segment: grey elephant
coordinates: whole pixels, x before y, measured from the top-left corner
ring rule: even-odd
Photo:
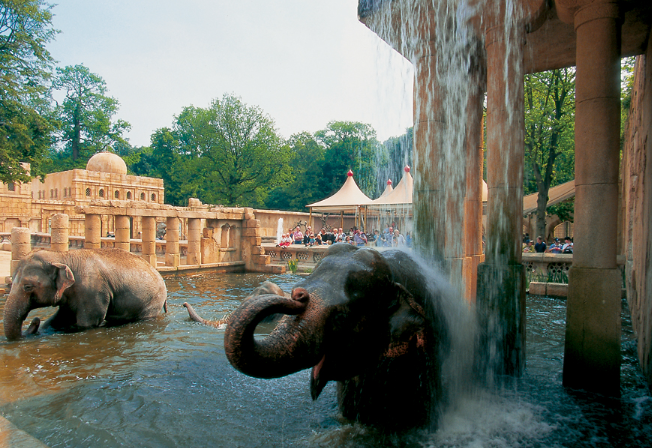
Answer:
[[[140,257],[119,249],[83,249],[69,252],[42,250],[33,251],[20,262],[14,275],[11,289],[4,308],[4,331],[8,340],[16,340],[22,337],[21,326],[32,309],[51,306],[58,307],[58,311],[42,326],[65,331],[76,331],[99,326],[103,324],[115,325],[133,321],[156,318],[166,306],[167,290],[164,282],[157,270]],[[39,321],[36,317],[26,332],[33,333],[39,329]]]
[[[450,346],[450,332],[442,307],[444,298],[432,289],[422,269],[410,255],[395,249],[381,253],[371,249],[359,249],[347,244],[337,244],[332,246],[310,276],[295,286],[290,296],[273,291],[247,298],[229,318],[225,334],[225,350],[228,359],[235,368],[248,375],[260,378],[277,378],[312,367],[310,378],[312,398],[316,399],[328,381],[337,381],[339,407],[344,417],[392,431],[427,425],[435,421],[442,401],[442,365]],[[279,313],[284,315],[274,330],[264,339],[254,338],[255,327],[268,316]]]

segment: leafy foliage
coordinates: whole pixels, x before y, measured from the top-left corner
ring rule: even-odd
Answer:
[[[346,174],[350,169],[354,172],[356,181],[361,190],[370,197],[378,192],[378,184],[376,180],[376,174],[375,155],[378,148],[375,131],[370,125],[357,122],[333,121],[328,124],[327,128],[316,132],[314,137],[325,149],[325,162],[322,173],[323,177],[323,198],[327,197],[338,191],[345,179]]]
[[[54,38],[56,31],[52,28],[50,6],[39,0],[5,0],[0,5],[0,182],[19,181],[27,182],[31,176],[21,167],[20,162],[32,163],[31,177],[41,173],[41,163],[51,142],[52,127],[47,115],[49,102],[47,83],[50,77],[53,60],[45,45]]]
[[[171,129],[160,129],[152,137],[152,155],[147,160],[153,163],[155,172],[165,180],[167,200],[181,206],[190,197],[196,197],[205,202],[214,204],[263,206],[269,191],[275,187],[285,185],[290,179],[291,172],[289,147],[277,134],[272,120],[257,107],[247,105],[234,95],[225,94],[222,99],[215,99],[207,109],[191,106],[184,108]]]
[[[538,191],[539,197],[538,202],[536,234],[545,235],[545,215],[550,187],[574,179],[574,126],[575,72],[573,68],[566,68],[551,71],[525,75],[525,173],[524,186],[526,194]]]
[[[122,135],[130,129],[130,124],[121,119],[113,120],[114,116],[117,112],[119,105],[118,101],[114,98],[107,96],[106,82],[83,65],[78,65],[55,69],[57,75],[53,82],[53,89],[64,92],[65,96],[61,104],[57,104],[55,112],[59,124],[58,137],[60,146],[53,158],[55,162],[52,167],[53,170],[59,170],[83,167],[88,159],[94,154],[106,149],[112,145],[127,144]]]

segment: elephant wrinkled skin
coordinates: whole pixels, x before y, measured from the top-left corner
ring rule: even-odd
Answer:
[[[155,318],[166,305],[167,291],[161,275],[143,259],[120,249],[82,249],[69,252],[42,250],[33,251],[24,258],[17,268],[4,309],[4,329],[7,339],[14,340],[22,338],[21,325],[32,309],[56,305],[59,310],[42,326],[65,331],[75,331],[98,326],[104,323],[114,325],[132,321]],[[39,322],[35,317],[27,333],[33,333],[38,330]]]
[[[248,375],[261,378],[274,378],[311,368],[311,395],[316,400],[328,381],[338,381],[338,401],[343,417],[391,430],[397,430],[426,425],[433,420],[441,397],[441,366],[443,354],[448,350],[448,330],[441,312],[441,300],[428,291],[427,281],[417,264],[408,254],[394,249],[381,253],[371,249],[359,249],[346,243],[330,246],[328,253],[310,276],[295,286],[290,297],[274,294],[264,294],[250,297],[230,316],[225,334],[225,348],[228,359],[235,368]],[[277,313],[286,314],[266,339],[258,340],[253,337],[256,325],[268,316]]]

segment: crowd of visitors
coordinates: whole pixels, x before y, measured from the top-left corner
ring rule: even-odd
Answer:
[[[330,245],[341,242],[351,244],[360,247],[370,245],[378,247],[412,247],[413,240],[410,233],[403,235],[396,227],[395,223],[391,224],[381,234],[379,230],[375,230],[369,235],[356,227],[350,228],[348,232],[344,232],[343,228],[335,228],[331,231],[321,227],[319,232],[315,234],[310,226],[306,226],[305,234],[299,226],[288,229],[288,232],[282,235],[281,241],[276,245],[279,247],[288,247],[293,244],[302,244],[306,247],[325,245]]]
[[[555,238],[548,244],[544,241],[542,237],[538,236],[535,243],[530,239],[528,234],[526,233],[523,239],[523,253],[537,253],[568,254],[573,254],[573,242],[571,237],[567,236],[564,238],[564,242],[562,243],[559,238]]]

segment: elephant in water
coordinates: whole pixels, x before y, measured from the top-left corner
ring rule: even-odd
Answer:
[[[231,364],[242,373],[259,378],[277,378],[311,367],[311,397],[316,400],[328,381],[337,381],[338,404],[344,417],[392,431],[422,426],[434,421],[441,397],[441,367],[448,345],[449,329],[443,316],[441,300],[429,291],[426,279],[416,261],[405,252],[391,250],[380,253],[372,249],[360,249],[347,244],[337,244],[330,247],[326,257],[320,262],[311,275],[294,287],[290,297],[280,294],[255,295],[245,300],[229,318],[225,336],[225,352]],[[278,313],[285,314],[273,331],[264,340],[254,339],[254,329],[267,316]]]
[[[98,326],[104,323],[114,325],[132,321],[155,318],[166,306],[167,290],[164,282],[157,270],[140,257],[119,249],[82,249],[69,252],[42,250],[33,251],[20,262],[13,278],[11,289],[4,308],[4,329],[7,339],[14,340],[22,338],[21,325],[32,309],[57,305],[58,311],[42,326],[65,331],[75,331]],[[31,333],[37,332],[40,321],[36,317],[26,332]]]

